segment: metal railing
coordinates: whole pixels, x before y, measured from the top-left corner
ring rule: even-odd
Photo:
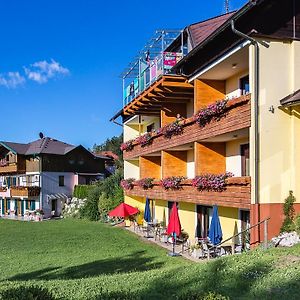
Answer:
[[[269,218],[263,220],[236,234],[232,236],[218,244],[210,247],[209,250],[212,250],[223,245],[227,242],[231,240],[232,240],[232,254],[236,253],[235,252],[235,243],[234,239],[248,232],[250,237],[250,230],[261,225],[263,222],[264,226],[264,231],[263,248],[266,249],[268,248],[268,221],[270,220],[270,216]]]

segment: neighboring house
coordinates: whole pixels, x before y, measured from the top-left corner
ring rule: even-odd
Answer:
[[[46,218],[52,215],[59,216],[65,201],[72,196],[74,186],[78,184],[88,184],[95,180],[103,179],[105,170],[104,159],[96,156],[82,146],[75,146],[47,137],[45,137],[36,141],[26,144],[7,142],[0,142],[0,207],[1,215],[13,214],[19,216],[23,216],[27,210],[32,211],[39,209],[43,209]]]
[[[94,152],[95,157],[96,156],[104,159],[105,165],[106,175],[109,176],[115,173],[116,167],[116,163],[119,159],[118,155],[117,155],[111,151],[101,151],[99,152]]]
[[[246,228],[270,217],[268,228],[268,238],[278,234],[283,220],[282,203],[292,189],[296,198],[295,209],[300,212],[300,141],[299,137],[300,131],[300,2],[293,0],[262,0],[250,2],[237,11],[188,26],[167,43],[163,43],[171,36],[167,30],[160,32],[158,40],[161,45],[159,57],[151,53],[151,44],[147,45],[135,64],[131,64],[123,74],[124,87],[123,108],[111,119],[115,122],[118,117],[122,117],[124,132],[124,177],[140,179],[150,177],[160,179],[172,176],[184,176],[188,178],[179,190],[167,190],[157,184],[148,190],[137,186],[125,191],[125,202],[143,210],[146,197],[150,199],[153,217],[159,221],[167,220],[173,202],[177,201],[183,229],[189,233],[190,238],[207,236],[213,205],[218,204],[220,219],[225,239]],[[227,171],[233,173],[235,177],[227,179],[225,190],[217,192],[212,190],[199,191],[190,183],[194,177],[205,174],[219,174]],[[195,122],[195,113],[220,99],[229,99],[224,110],[214,107],[198,116],[201,126]],[[251,245],[264,240],[263,226],[254,228],[251,232]],[[175,134],[164,137],[167,129],[159,129],[174,122],[177,118],[185,118],[176,136],[176,128],[167,128]],[[147,144],[148,135],[136,138],[149,131],[152,140]],[[216,116],[210,119],[209,114]]]

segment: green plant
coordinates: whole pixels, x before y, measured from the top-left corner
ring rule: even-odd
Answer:
[[[10,288],[5,290],[0,293],[0,299],[7,300],[56,300],[53,296],[46,288],[35,286],[31,285],[33,286],[22,286]]]
[[[295,229],[294,220],[295,211],[293,205],[296,200],[296,199],[293,195],[293,191],[289,191],[289,196],[286,198],[284,203],[283,206],[284,220],[280,230],[280,232],[290,232],[294,230]]]
[[[295,217],[294,226],[295,224],[295,229],[299,236],[300,234],[300,214],[299,214]]]
[[[88,192],[87,200],[84,206],[80,208],[80,212],[79,210],[80,216],[81,218],[85,218],[91,221],[98,221],[100,218],[100,214],[98,209],[98,205],[99,199],[101,195],[101,190],[100,186],[94,186],[94,188]]]
[[[88,194],[94,187],[94,185],[76,185],[74,188],[73,197],[81,199],[83,199],[87,198]]]

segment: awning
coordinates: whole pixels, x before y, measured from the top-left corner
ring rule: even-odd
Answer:
[[[280,100],[280,104],[283,106],[293,106],[300,105],[300,89]]]
[[[70,197],[63,193],[57,193],[55,194],[49,194],[47,195],[47,199],[50,200],[60,199],[65,200],[69,198]]]

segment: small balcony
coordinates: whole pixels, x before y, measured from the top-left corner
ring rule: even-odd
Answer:
[[[9,163],[5,161],[2,160],[0,163],[0,174],[11,173],[15,173],[19,170],[18,169],[17,163]]]
[[[145,189],[139,186],[135,185],[130,189],[124,189],[126,195],[131,196],[148,197],[152,199],[170,200],[180,202],[188,202],[203,205],[208,205],[210,206],[216,204],[221,206],[245,209],[250,209],[251,197],[251,192],[250,188],[251,184],[251,177],[232,177],[227,179],[226,180],[226,185],[224,189],[220,191],[199,191],[196,187],[192,186],[191,180],[185,180],[183,184],[177,189],[166,189],[155,182],[152,188]]]
[[[163,134],[163,128],[151,133],[147,134],[148,143],[140,138],[127,142],[128,147],[124,143],[124,160],[133,159],[143,155],[147,155],[159,152],[160,151],[174,148],[183,145],[195,142],[203,141],[229,133],[241,131],[244,129],[249,128],[251,124],[251,115],[250,106],[251,94],[229,100],[223,113],[206,124],[200,126],[197,122],[194,116],[180,121],[181,126],[179,134],[177,134],[167,137]]]
[[[10,188],[10,191],[11,197],[26,197],[24,198],[32,197],[36,197],[40,195],[40,187],[34,186],[14,186]]]
[[[135,59],[131,62],[121,75],[123,82],[123,108],[130,103],[154,83],[163,75],[170,74],[171,70],[188,52],[187,41],[183,31],[179,30],[158,30],[153,37],[138,54]]]

